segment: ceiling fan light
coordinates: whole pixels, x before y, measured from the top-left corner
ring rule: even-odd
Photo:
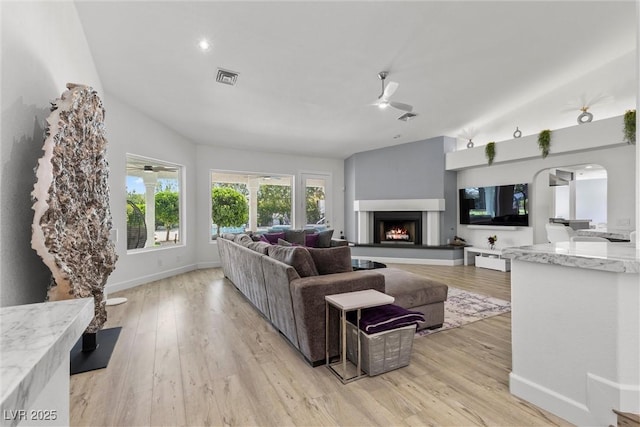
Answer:
[[[383,101],[379,103],[378,102],[378,107],[381,109],[385,109],[389,106],[389,102],[387,101]]]

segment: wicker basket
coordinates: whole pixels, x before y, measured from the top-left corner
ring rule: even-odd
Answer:
[[[416,325],[411,325],[387,331],[371,334],[360,331],[362,355],[361,360],[361,367],[368,375],[373,376],[402,367],[407,366],[410,361],[413,342],[416,329]],[[351,323],[347,321],[347,356],[350,361],[357,365],[357,333],[358,329]]]

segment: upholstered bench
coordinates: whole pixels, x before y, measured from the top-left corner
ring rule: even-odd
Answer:
[[[426,322],[419,324],[418,329],[435,328],[440,327],[444,321],[444,301],[447,299],[448,289],[447,285],[406,271],[394,268],[382,268],[372,270],[385,276],[385,293],[395,298],[394,304],[407,309],[422,312],[425,316]]]

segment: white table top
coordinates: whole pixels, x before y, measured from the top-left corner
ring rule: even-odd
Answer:
[[[6,307],[0,308],[0,375],[2,383],[0,405],[4,410],[28,409],[59,366],[65,359],[94,316],[94,306],[93,297],[52,302]]]
[[[394,303],[394,297],[372,289],[350,292],[325,296],[325,300],[336,307],[342,310],[353,310],[389,304]]]

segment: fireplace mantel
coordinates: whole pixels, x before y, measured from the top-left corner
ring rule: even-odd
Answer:
[[[391,199],[389,200],[354,200],[354,211],[359,212],[388,211],[445,211],[445,199]]]
[[[373,212],[380,211],[421,211],[423,216],[422,239],[423,244],[432,245],[440,245],[440,212],[445,210],[445,199],[384,199],[382,200],[354,200],[354,211],[358,213],[357,224],[357,243],[362,244],[367,244],[372,243],[372,234]]]

